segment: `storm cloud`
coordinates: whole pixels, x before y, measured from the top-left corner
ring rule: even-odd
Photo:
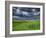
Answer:
[[[34,8],[22,7],[13,7],[12,10],[13,15],[13,19],[20,20],[29,20],[36,19],[40,19],[40,8]]]

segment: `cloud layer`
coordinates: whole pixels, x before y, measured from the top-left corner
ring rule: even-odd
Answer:
[[[40,19],[40,8],[29,8],[25,7],[27,8],[23,7],[13,7],[13,18],[19,20],[30,20],[35,19]],[[38,17],[39,18],[37,18],[37,17]]]

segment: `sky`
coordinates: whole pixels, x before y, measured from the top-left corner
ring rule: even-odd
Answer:
[[[12,8],[13,18],[14,18],[18,20],[29,20],[36,19],[40,19],[40,8],[35,8],[23,7],[14,7]]]

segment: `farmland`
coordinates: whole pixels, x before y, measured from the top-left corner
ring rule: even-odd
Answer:
[[[12,24],[12,30],[14,31],[18,31],[29,30],[40,30],[40,20],[13,20],[12,22],[13,26]]]

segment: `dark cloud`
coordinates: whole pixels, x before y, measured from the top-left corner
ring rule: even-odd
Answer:
[[[37,19],[35,18],[39,19],[40,17],[40,8],[34,8],[22,7],[13,7],[12,11],[13,9],[13,18],[20,19],[18,20],[23,19],[21,20],[26,19]],[[37,15],[38,17],[39,18],[36,17]]]

